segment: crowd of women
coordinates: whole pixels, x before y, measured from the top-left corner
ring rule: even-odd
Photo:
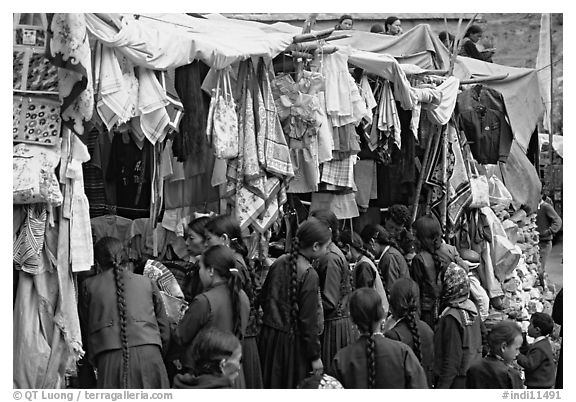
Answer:
[[[521,345],[527,342],[516,322],[504,321],[487,332],[483,326],[474,298],[470,294],[470,267],[479,262],[479,256],[471,250],[459,250],[443,241],[440,223],[431,215],[422,216],[411,226],[408,208],[396,204],[390,208],[383,224],[368,224],[358,234],[350,229],[341,231],[341,224],[330,210],[315,210],[298,226],[288,252],[272,262],[257,269],[250,259],[238,222],[228,215],[196,218],[188,226],[186,240],[194,262],[183,284],[183,292],[190,305],[180,322],[168,318],[157,286],[148,278],[133,272],[121,242],[109,237],[99,240],[95,246],[98,274],[85,280],[80,295],[80,310],[89,362],[94,367],[97,388],[338,388],[511,388],[527,386],[550,387],[554,384],[553,362],[544,363],[547,351],[537,354],[531,348],[517,358]],[[541,342],[551,331],[548,316],[533,321],[527,333]],[[524,366],[524,376],[516,362]],[[530,382],[536,375],[540,382]]]

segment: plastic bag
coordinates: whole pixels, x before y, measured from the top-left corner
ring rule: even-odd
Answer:
[[[508,209],[512,201],[512,196],[508,190],[502,182],[496,175],[492,175],[488,181],[489,189],[489,199],[490,207],[496,212]]]
[[[236,111],[236,107],[233,96],[228,71],[221,71],[218,78],[216,90],[213,94],[210,105],[207,126],[207,135],[212,141],[216,158],[225,159],[237,158],[239,151],[238,124],[238,117]]]
[[[479,173],[474,163],[471,163],[470,184],[472,199],[469,208],[478,208],[487,207],[490,205],[489,194],[489,187],[487,178]]]

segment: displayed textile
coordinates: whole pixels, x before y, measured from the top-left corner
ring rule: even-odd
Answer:
[[[133,221],[130,219],[115,215],[105,215],[90,219],[90,224],[93,237],[93,242],[94,244],[104,237],[114,237],[120,240],[126,245],[130,239],[130,230]]]
[[[62,205],[63,197],[55,173],[55,169],[60,160],[60,138],[57,144],[51,147],[20,143],[13,147],[13,203],[17,204],[48,203],[54,206]]]
[[[506,108],[501,94],[497,91],[480,84],[461,92],[457,97],[458,110],[460,114],[460,129],[464,131],[474,157],[480,164],[495,164],[499,162],[506,162],[512,146],[513,134],[511,127],[507,120]]]
[[[60,114],[60,103],[52,98],[29,95],[31,96],[13,96],[13,142],[19,142],[32,143],[40,145],[56,145],[60,136],[60,127],[61,123]]]
[[[207,149],[206,125],[210,101],[210,97],[202,91],[201,86],[204,79],[209,71],[209,67],[201,61],[196,60],[188,64],[177,68],[175,72],[175,79],[174,84],[179,97],[184,107],[184,114],[174,138],[173,149],[174,153],[179,161],[184,161],[190,156],[200,156]]]
[[[141,151],[134,142],[128,131],[116,132],[112,144],[112,148],[106,176],[107,181],[115,182],[116,190],[116,205],[121,208],[118,213],[128,218],[133,219],[149,215],[151,191],[151,169],[152,161],[150,143],[146,141]]]
[[[272,92],[271,81],[274,78],[270,70],[261,58],[258,67],[258,73],[263,95],[263,105],[266,115],[265,121],[266,123],[265,127],[261,127],[264,131],[264,169],[271,173],[287,177],[294,177],[294,171],[290,155],[290,151],[284,135]]]
[[[85,13],[59,13],[57,14],[48,14],[48,36],[46,56],[58,68],[58,91],[61,102],[62,117],[63,123],[69,127],[77,134],[84,134],[84,123],[91,120],[94,107],[94,88],[92,84],[92,62],[89,38],[86,28]]]
[[[309,210],[329,210],[333,212],[338,219],[348,219],[358,217],[359,213],[354,193],[352,192],[344,194],[321,192],[312,193],[312,202]]]
[[[84,183],[84,191],[88,200],[90,218],[92,218],[106,214],[107,210],[106,191],[104,181],[104,176],[101,169],[98,164],[94,163],[94,159],[98,146],[98,142],[100,138],[107,138],[107,134],[99,131],[97,127],[93,126],[83,135],[80,138],[87,147],[88,151],[91,156],[90,160],[82,164]]]
[[[238,129],[238,118],[230,80],[230,73],[227,69],[218,71],[217,82],[216,87],[213,91],[209,108],[206,132],[207,136],[211,142],[216,157],[222,159],[229,159],[236,158],[239,152]]]
[[[448,78],[441,84],[436,87],[436,91],[439,91],[441,95],[441,99],[438,105],[430,110],[427,117],[434,123],[440,125],[444,125],[448,123],[453,114],[457,99],[460,82],[458,78],[452,76]]]
[[[68,161],[65,171],[64,177],[68,180],[67,186],[70,190],[71,197],[69,218],[70,244],[70,263],[73,272],[89,271],[94,263],[92,236],[90,223],[89,206],[88,200],[84,192],[82,164],[88,161],[90,157],[87,147],[80,140],[70,129],[65,128],[63,143],[62,158],[61,165]]]
[[[20,90],[49,92],[54,92],[56,95],[58,91],[58,68],[47,59],[44,53],[36,53],[31,49],[15,49],[13,52],[13,90]]]
[[[378,114],[377,127],[385,137],[389,137],[391,134],[394,139],[394,142],[399,149],[401,148],[401,125],[396,105],[389,81],[385,80],[382,87],[382,93],[378,107]]]
[[[347,188],[354,188],[354,164],[356,160],[356,156],[349,156],[348,158],[341,160],[334,160],[326,162],[322,165],[322,172],[321,181],[325,183]]]
[[[166,107],[170,103],[165,90],[158,80],[153,70],[148,69],[138,66],[136,70],[138,74],[139,85],[138,88],[138,113],[140,116],[139,122],[142,130],[147,139],[154,145],[157,141],[162,141],[167,133],[170,120]]]
[[[459,136],[454,126],[449,123],[447,130],[447,135],[450,148],[454,157],[454,165],[452,173],[448,178],[448,198],[447,215],[452,226],[456,225],[471,200],[470,184],[468,179]]]
[[[373,160],[358,160],[354,166],[354,181],[357,187],[357,191],[355,194],[357,205],[362,208],[369,208],[369,200],[377,198],[377,188],[378,184],[377,179],[377,173],[376,162]]]
[[[45,204],[25,205],[25,219],[20,228],[19,233],[13,243],[13,260],[17,267],[23,271],[32,274],[42,273],[39,271],[41,254],[44,246],[44,237],[47,218],[47,213]]]
[[[116,50],[112,48],[98,44],[95,58],[96,74],[97,101],[96,108],[100,117],[107,128],[109,132],[116,123],[125,123],[137,115],[138,103],[139,82],[135,75],[134,64]]]

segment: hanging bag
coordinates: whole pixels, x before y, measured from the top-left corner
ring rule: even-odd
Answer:
[[[238,119],[236,111],[236,106],[233,98],[229,75],[229,71],[220,71],[216,88],[210,108],[212,111],[212,119],[208,126],[211,127],[211,133],[207,136],[212,138],[212,144],[214,148],[214,153],[217,158],[224,159],[229,159],[236,158],[239,152],[238,129]]]
[[[472,199],[469,208],[476,209],[484,207],[488,207],[490,205],[489,198],[489,187],[487,178],[484,175],[480,175],[476,167],[474,162],[469,161],[470,167],[470,186],[472,195]]]

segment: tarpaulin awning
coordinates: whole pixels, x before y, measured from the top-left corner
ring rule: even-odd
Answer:
[[[561,135],[554,134],[553,137],[553,142],[552,146],[553,148],[559,156],[563,158],[563,136]],[[549,134],[541,133],[539,133],[539,138],[540,150],[542,150],[542,145],[547,144],[549,144]]]

